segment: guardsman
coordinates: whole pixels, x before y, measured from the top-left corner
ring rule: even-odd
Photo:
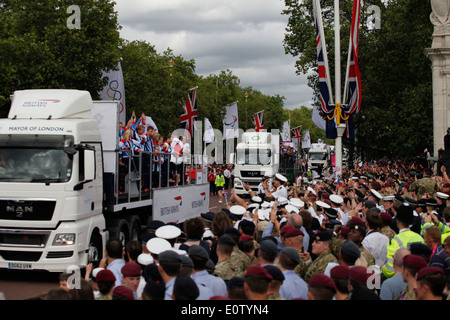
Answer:
[[[338,263],[337,258],[332,254],[330,250],[330,246],[332,241],[332,236],[331,232],[325,231],[320,231],[314,236],[314,240],[312,246],[312,253],[318,257],[313,261],[311,260],[311,256],[308,251],[301,254],[301,258],[305,261],[306,269],[300,273],[305,281],[308,283],[312,276],[319,273],[324,273],[324,272],[329,262]]]
[[[393,262],[393,257],[396,251],[401,248],[405,248],[409,249],[409,245],[415,242],[424,243],[424,239],[417,233],[411,231],[409,226],[412,225],[414,220],[413,211],[411,207],[403,204],[399,208],[396,216],[397,224],[399,232],[396,236],[391,239],[389,244],[387,248],[387,260],[385,264],[382,268],[382,273],[384,277],[388,278],[392,277],[395,273]]]

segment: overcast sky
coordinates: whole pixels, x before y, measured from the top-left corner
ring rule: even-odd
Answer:
[[[229,69],[240,79],[242,87],[250,86],[264,94],[273,95],[278,94],[285,97],[285,107],[291,109],[304,105],[308,107],[312,106],[312,91],[307,85],[306,75],[295,75],[295,58],[284,53],[283,40],[288,17],[281,14],[284,7],[284,0],[116,0],[119,22],[122,27],[121,37],[128,40],[144,40],[155,46],[156,50],[161,53],[168,48],[172,49],[175,55],[180,55],[187,60],[192,59],[196,60],[196,74],[203,75],[218,74],[223,70]]]

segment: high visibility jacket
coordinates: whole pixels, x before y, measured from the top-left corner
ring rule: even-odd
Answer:
[[[440,229],[441,233],[441,242],[443,243],[446,238],[450,235],[450,227],[445,223],[439,222],[437,226]],[[423,235],[426,229],[432,226],[434,226],[434,223],[430,222],[427,222],[423,224],[421,228],[421,235]]]
[[[388,244],[387,251],[387,257],[385,265],[383,266],[381,270],[385,277],[389,278],[395,275],[395,270],[393,264],[393,257],[395,253],[398,249],[403,248],[410,249],[410,244],[417,242],[424,243],[424,238],[417,233],[408,229],[401,232],[391,239],[390,243]]]
[[[215,183],[217,187],[223,187],[225,184],[225,177],[222,175],[217,175],[215,178]]]

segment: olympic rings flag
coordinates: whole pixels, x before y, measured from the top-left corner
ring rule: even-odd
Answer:
[[[126,126],[126,115],[125,92],[125,88],[124,83],[123,74],[120,61],[118,65],[118,70],[113,70],[109,72],[103,72],[102,78],[107,77],[108,79],[108,83],[103,89],[100,93],[101,100],[105,100],[120,101],[121,108],[120,109],[119,121],[122,121]]]

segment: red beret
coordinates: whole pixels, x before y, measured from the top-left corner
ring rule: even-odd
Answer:
[[[124,277],[136,277],[141,275],[142,273],[142,267],[138,264],[134,262],[128,262],[130,263],[126,263],[121,269],[121,272]]]
[[[356,216],[353,216],[348,220],[347,225],[349,227],[353,225],[358,225],[363,227],[364,225],[364,223],[362,219]]]
[[[334,278],[344,279],[348,279],[350,275],[350,268],[347,266],[342,265],[338,265],[338,266],[333,267],[330,272],[331,277]]]
[[[249,235],[242,235],[241,237],[240,235],[239,242],[243,241],[252,240],[253,240],[253,237]]]
[[[443,188],[450,188],[450,183],[445,183],[443,186]]]
[[[419,280],[426,276],[430,274],[434,274],[439,273],[445,276],[445,272],[441,268],[437,267],[425,267],[421,269],[420,269],[417,274],[416,276],[416,280]]]
[[[383,219],[381,220],[390,221],[392,220],[392,216],[387,212],[380,212],[380,217]]]
[[[304,233],[299,229],[295,228],[290,228],[292,229],[287,230],[284,235],[285,238],[288,238],[297,236],[302,235],[303,237]]]
[[[330,195],[329,193],[322,193],[321,197],[324,199],[329,199]]]
[[[329,199],[325,199],[322,201],[330,206],[332,206],[332,204],[330,200]]]
[[[347,226],[343,226],[340,230],[340,234],[343,235],[348,235],[348,234],[350,230],[351,229]]]
[[[427,263],[425,259],[420,256],[411,254],[406,256],[405,256],[403,260],[403,264],[405,267],[409,267],[411,268],[420,270],[421,269],[427,267]]]
[[[114,276],[113,272],[107,269],[105,269],[100,271],[99,271],[95,279],[96,279],[96,282],[115,282],[116,280],[115,276]]]
[[[134,300],[134,296],[132,291],[129,288],[122,285],[114,288],[113,293],[113,295],[118,296],[119,296],[128,300]]]
[[[280,230],[280,234],[283,235],[289,230],[291,229],[295,229],[294,228],[292,225],[288,224],[284,225]]]
[[[271,281],[273,278],[266,269],[259,265],[251,265],[253,266],[249,266],[246,271],[245,276],[257,276],[265,279]]]
[[[318,273],[311,277],[309,284],[310,287],[323,287],[332,289],[335,293],[336,291],[336,287],[334,281],[329,277],[324,274],[320,273]]]
[[[365,284],[372,273],[373,272],[368,271],[368,269],[362,266],[355,266],[351,268],[350,267],[349,274],[350,279]]]

